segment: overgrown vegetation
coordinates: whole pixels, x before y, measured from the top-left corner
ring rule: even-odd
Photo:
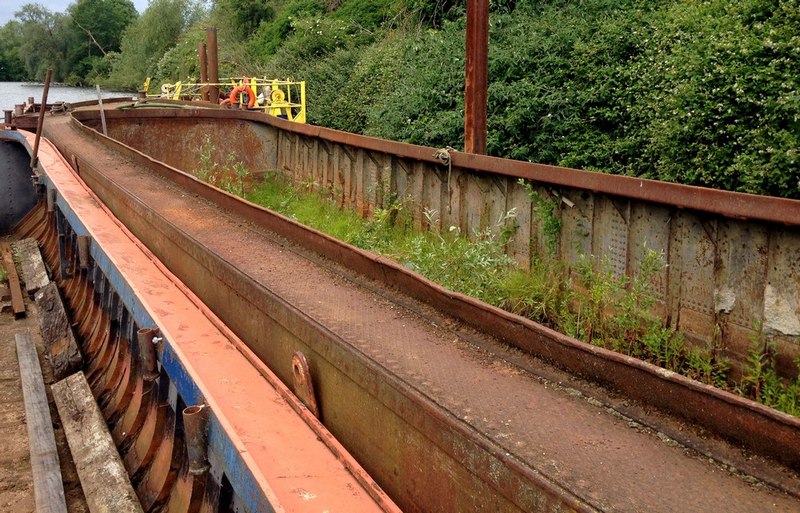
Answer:
[[[194,176],[231,194],[243,196],[251,183],[251,176],[243,162],[238,160],[236,155],[232,153],[226,154],[222,160],[217,153],[216,148],[210,136],[206,135],[201,145],[198,149],[198,167],[191,171]]]
[[[800,80],[800,6],[796,0],[581,0],[492,0],[490,25],[488,150],[491,155],[764,194],[800,198],[800,104],[797,85]],[[0,76],[41,79],[47,66],[56,68],[56,78],[81,83],[100,81],[115,87],[138,88],[148,74],[155,84],[198,77],[196,48],[209,25],[219,26],[221,75],[263,75],[307,80],[310,123],[386,138],[438,147],[463,145],[465,2],[461,0],[263,0],[154,0],[140,17],[131,10],[129,0],[76,0],[64,14],[29,3],[2,30]],[[109,15],[92,16],[100,8]]]
[[[752,337],[752,345],[748,357],[744,377],[739,386],[739,391],[745,395],[768,406],[796,416],[800,416],[800,374],[793,381],[789,382],[779,377],[775,371],[775,361],[774,344],[760,337]],[[800,357],[795,362],[800,368]]]
[[[646,248],[639,272],[632,276],[615,275],[609,261],[584,256],[573,271],[551,256],[534,258],[529,272],[520,270],[506,254],[506,246],[512,239],[516,225],[514,210],[504,213],[491,227],[468,238],[454,225],[440,230],[439,212],[425,210],[421,222],[413,221],[414,206],[409,198],[399,198],[390,194],[388,185],[384,187],[385,207],[376,209],[371,217],[364,219],[341,204],[341,190],[320,188],[319,184],[311,182],[296,186],[281,173],[268,172],[263,182],[246,188],[248,171],[231,156],[227,156],[223,165],[218,165],[211,142],[207,138],[199,150],[200,163],[194,174],[201,179],[363,249],[389,257],[447,288],[479,299],[531,319],[582,341],[638,358],[710,385],[737,393],[793,415],[800,413],[800,377],[790,383],[776,375],[771,344],[756,339],[741,381],[737,383],[731,379],[729,362],[712,347],[693,347],[687,344],[680,333],[665,326],[653,313],[657,298],[653,285],[654,277],[663,270],[665,263],[661,253]],[[534,211],[540,216],[555,218],[551,206],[529,187],[532,202],[545,201],[545,206]],[[546,227],[548,222],[540,218],[540,223]]]

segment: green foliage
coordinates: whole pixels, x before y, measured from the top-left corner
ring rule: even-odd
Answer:
[[[66,44],[69,34],[68,17],[62,14],[52,12],[38,4],[25,4],[15,13],[20,25],[21,35],[19,54],[24,63],[28,76],[35,80],[43,81],[48,68],[53,69],[53,81],[63,81],[69,73],[66,56]]]
[[[800,376],[790,383],[780,379],[775,372],[771,347],[759,339],[754,342],[741,384],[730,381],[730,365],[711,348],[687,346],[681,334],[661,324],[652,312],[658,298],[653,287],[654,277],[665,268],[662,253],[646,249],[638,272],[631,276],[615,275],[607,258],[600,260],[584,256],[573,272],[563,263],[549,257],[533,259],[529,272],[518,269],[506,253],[506,246],[514,234],[515,211],[504,213],[490,228],[466,238],[456,226],[440,232],[437,211],[425,210],[427,230],[416,229],[412,214],[415,208],[410,198],[393,197],[387,183],[383,187],[384,206],[366,220],[350,210],[342,208],[340,189],[322,189],[315,183],[293,184],[286,176],[276,172],[267,173],[264,180],[247,191],[248,172],[232,155],[220,156],[208,136],[198,149],[198,168],[192,173],[197,177],[361,248],[387,256],[449,289],[472,296],[531,319],[586,342],[636,357],[718,388],[732,390],[793,415],[800,413]]]
[[[762,337],[751,337],[752,345],[749,352],[743,378],[740,384],[740,392],[745,396],[774,408],[796,416],[800,416],[800,374],[792,381],[780,378],[774,369],[775,359],[774,345]],[[800,369],[800,357],[796,362]]]
[[[555,329],[567,324],[572,316],[570,309],[574,294],[572,280],[566,267],[563,263],[551,258],[535,258],[531,263],[529,272],[515,269],[504,277],[502,287],[504,294],[499,304],[505,309]]]
[[[3,43],[0,46],[0,81],[23,81],[29,78],[24,62],[20,56],[19,49],[22,43],[22,28],[19,22],[13,20],[8,22],[0,28],[0,39]]]
[[[797,153],[800,146],[800,104],[797,100],[800,42],[796,32],[800,22],[800,7],[796,1],[750,0],[735,2],[717,1],[678,4],[662,12],[658,23],[653,22],[643,35],[641,57],[626,70],[627,76],[637,77],[631,92],[642,96],[631,108],[632,123],[642,129],[633,141],[642,150],[638,157],[631,156],[631,166],[641,174],[661,179],[741,191],[800,197],[800,164]]]
[[[229,24],[227,28],[238,35],[240,39],[244,39],[250,36],[258,29],[262,22],[268,22],[274,19],[275,15],[275,10],[268,0],[216,0],[215,5],[217,12],[221,14],[220,18]]]
[[[367,30],[374,30],[381,26],[392,14],[394,10],[392,4],[384,0],[343,0],[340,4],[329,16],[333,19],[340,20],[352,25],[356,25]]]
[[[532,184],[523,179],[519,179],[518,184],[523,186],[526,190],[533,205],[533,210],[536,216],[549,251],[552,256],[556,256],[558,252],[561,230],[561,220],[559,209],[561,202],[559,198],[546,197],[534,188]]]
[[[309,18],[315,16],[321,16],[324,12],[325,6],[323,0],[289,0],[275,15],[273,19],[261,23],[252,38],[247,43],[248,50],[254,59],[262,62],[272,56],[293,31],[293,20]]]
[[[131,0],[76,0],[68,9],[75,38],[70,47],[70,51],[79,54],[83,53],[87,55],[103,55],[110,51],[119,51],[121,38],[127,26],[137,17],[137,13]]]
[[[109,87],[132,89],[139,89],[147,76],[151,76],[155,73],[157,65],[167,51],[174,47],[192,22],[202,16],[202,12],[193,0],[152,0],[142,15],[127,28],[121,40],[121,52],[113,58],[113,68],[106,82]],[[187,59],[198,60],[194,55],[182,55]],[[170,76],[166,77],[171,81],[183,77],[179,75],[174,78]],[[174,66],[180,70],[182,66]]]
[[[490,155],[741,191],[800,198],[800,105],[799,96],[800,8],[796,0],[697,0],[657,2],[650,0],[496,0],[491,2],[488,113],[488,150]],[[438,147],[463,145],[465,3],[461,0],[216,0],[209,23],[220,25],[220,61],[223,75],[257,74],[308,81],[309,122],[378,137]],[[70,9],[76,20],[29,3],[18,14],[20,39],[11,38],[30,78],[41,79],[47,67],[54,67],[56,80],[89,81],[112,70],[108,85],[137,88],[147,73],[171,81],[197,75],[195,44],[202,39],[204,26],[194,24],[200,3],[193,0],[154,0],[139,21],[129,28],[118,52],[113,42],[94,44],[76,24],[99,23],[89,31],[104,37],[118,36],[114,19],[82,15],[106,5],[124,7],[130,0],[78,0]],[[19,65],[11,50],[0,56],[0,69],[11,66]]]
[[[422,30],[398,42],[399,58],[390,73],[384,75],[386,83],[376,90],[386,90],[387,94],[365,99],[369,107],[363,132],[368,135],[439,147],[451,146],[456,147],[463,144],[464,88],[463,21],[445,23],[442,31]],[[394,81],[394,77],[399,77],[399,81]]]
[[[246,191],[250,174],[244,163],[237,160],[236,154],[230,153],[221,159],[210,136],[206,135],[201,145],[198,149],[198,166],[190,172],[194,176],[231,194],[244,196]]]
[[[196,24],[183,33],[175,45],[164,53],[155,65],[152,76],[155,83],[170,82],[191,78],[198,79],[200,75],[197,51],[199,43],[205,40],[206,34],[205,28],[200,24]],[[219,66],[222,74],[223,66]]]

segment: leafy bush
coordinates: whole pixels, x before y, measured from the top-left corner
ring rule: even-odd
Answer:
[[[261,23],[252,38],[247,40],[246,45],[251,56],[258,61],[263,62],[270,58],[293,31],[292,20],[300,19],[315,16],[320,16],[324,13],[325,5],[322,0],[291,0],[280,8],[270,21],[265,21]]]

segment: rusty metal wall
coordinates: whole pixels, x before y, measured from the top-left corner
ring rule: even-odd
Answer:
[[[6,234],[10,232],[11,228],[29,212],[34,205],[36,201],[29,163],[31,158],[22,143],[5,140],[0,142],[0,234]]]
[[[518,226],[508,252],[524,268],[534,258],[549,251],[541,220],[519,178],[531,183],[541,196],[559,202],[555,215],[561,223],[556,257],[574,265],[583,255],[594,255],[598,261],[606,257],[617,275],[632,275],[640,269],[646,248],[663,252],[666,268],[653,279],[661,301],[657,308],[667,324],[681,330],[690,342],[701,344],[715,343],[738,366],[745,360],[753,339],[761,333],[778,345],[778,372],[788,375],[797,371],[794,362],[800,351],[800,201],[747,195],[451,152],[451,167],[434,158],[435,149],[390,142],[306,125],[297,125],[257,115],[199,111],[139,114],[135,121],[130,114],[111,116],[111,136],[183,170],[197,163],[197,141],[206,134],[245,161],[252,171],[280,170],[299,184],[330,188],[341,204],[366,215],[386,206],[390,196],[412,199],[415,224],[425,229],[432,218],[437,228],[459,227],[465,235],[492,228],[503,214],[514,208]]]

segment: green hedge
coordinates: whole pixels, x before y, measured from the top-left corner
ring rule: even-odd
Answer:
[[[798,157],[800,126],[800,8],[797,0],[499,0],[491,2],[488,116],[488,152],[496,156],[741,191],[800,198],[800,163]],[[357,133],[438,147],[463,145],[463,109],[465,16],[463,0],[285,0],[269,4],[275,7],[246,41],[235,41],[241,34],[225,35],[220,47],[232,49],[222,61],[242,74],[261,74],[307,80],[309,122]],[[159,71],[193,69],[180,63],[196,57],[180,44],[159,61]],[[195,43],[195,35],[181,40]]]

